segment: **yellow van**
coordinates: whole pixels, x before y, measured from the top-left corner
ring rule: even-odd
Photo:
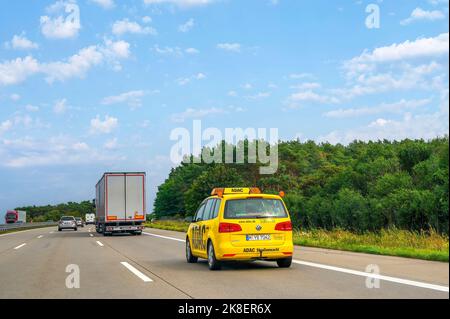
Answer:
[[[287,209],[282,199],[283,191],[278,195],[264,194],[257,188],[215,188],[209,197],[201,203],[188,229],[186,236],[186,258],[188,263],[195,263],[200,257],[208,260],[209,270],[219,270],[223,261],[243,261],[255,260],[276,261],[279,267],[286,268],[291,266],[293,251],[292,228],[291,220]]]

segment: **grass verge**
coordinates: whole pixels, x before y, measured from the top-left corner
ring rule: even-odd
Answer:
[[[449,240],[448,236],[441,235],[435,232],[428,233],[422,232],[421,233],[395,229],[383,230],[377,233],[369,232],[358,234],[339,229],[330,231],[324,230],[298,230],[294,231],[294,245],[341,250],[373,254],[395,256],[445,262],[449,262]],[[167,230],[184,232],[188,230],[189,223],[182,221],[165,220],[146,223],[146,227]]]

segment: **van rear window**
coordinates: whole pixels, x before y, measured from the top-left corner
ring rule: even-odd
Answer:
[[[287,213],[281,200],[277,199],[251,198],[245,199],[237,199],[227,200],[224,215],[224,219],[239,219],[272,218],[284,218],[288,217]]]

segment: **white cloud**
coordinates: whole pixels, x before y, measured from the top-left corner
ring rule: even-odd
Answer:
[[[118,119],[107,115],[104,119],[103,122],[97,114],[97,118],[91,119],[90,126],[90,130],[92,134],[107,134],[112,132],[118,125]]]
[[[188,48],[184,50],[186,51],[185,52],[188,54],[197,54],[201,52],[197,49],[193,48]]]
[[[249,90],[253,88],[253,85],[249,83],[245,83],[243,86],[242,84],[242,88],[246,90]]]
[[[77,142],[72,145],[72,149],[76,151],[85,151],[89,150],[89,146],[84,142]]]
[[[37,60],[30,56],[0,63],[0,85],[11,85],[19,83],[25,80],[30,76],[37,73],[42,73],[46,75],[47,82],[52,83],[55,81],[62,81],[74,77],[83,78],[88,71],[93,67],[100,64],[105,61],[117,64],[119,59],[124,59],[130,57],[129,43],[122,41],[114,41],[106,40],[104,45],[94,45],[82,49],[76,54],[70,57],[65,61],[60,61],[44,63],[39,63]]]
[[[344,67],[348,72],[350,76],[354,76],[360,73],[374,70],[376,64],[381,63],[401,61],[405,61],[409,59],[413,59],[427,57],[436,57],[449,54],[449,33],[443,33],[435,37],[425,38],[419,38],[413,41],[408,40],[402,43],[383,47],[376,48],[372,52],[366,51],[362,54],[344,63]]]
[[[99,47],[99,50],[108,58],[113,59],[113,60],[118,58],[121,59],[125,59],[129,57],[131,53],[130,50],[130,44],[127,42],[122,40],[118,41],[105,40],[105,47]]]
[[[190,83],[194,80],[202,80],[206,78],[206,75],[203,73],[199,73],[194,75],[193,76],[182,78],[177,79],[176,82],[181,86],[182,86],[186,85]]]
[[[112,27],[112,33],[116,35],[122,35],[127,33],[136,34],[147,34],[156,35],[157,31],[153,28],[148,26],[144,27],[139,24],[138,23],[133,21],[129,21],[128,19],[122,19],[124,20],[115,21]]]
[[[21,98],[22,97],[18,94],[14,93],[10,95],[10,99],[13,101],[15,101],[15,102],[20,100]]]
[[[399,120],[395,120],[383,118],[379,118],[364,126],[356,128],[331,132],[326,135],[322,136],[317,139],[320,142],[327,141],[334,144],[338,143],[347,144],[355,140],[370,141],[387,139],[390,140],[401,140],[406,138],[415,139],[431,139],[436,137],[448,135],[449,129],[449,97],[448,88],[441,91],[440,106],[438,111],[434,113],[413,115],[409,113],[404,114],[403,118]]]
[[[416,21],[421,21],[423,20],[432,21],[445,19],[445,16],[443,12],[438,10],[428,11],[422,9],[418,7],[413,10],[411,14],[408,18],[401,21],[400,24],[403,25],[407,25],[412,23]]]
[[[104,58],[103,54],[99,50],[97,46],[92,46],[85,48],[81,49],[78,53],[70,57],[67,61],[63,62],[52,62],[45,64],[41,66],[42,71],[46,74],[46,80],[50,83],[57,81],[63,81],[70,78],[75,77],[83,78],[87,72],[89,70],[94,66],[100,64]]]
[[[210,4],[216,1],[217,0],[144,0],[144,3],[148,5],[159,4],[172,4],[176,5],[180,7],[189,7],[202,6]]]
[[[291,89],[306,90],[312,90],[321,88],[321,84],[316,82],[304,82],[306,83],[296,84],[298,85],[293,85],[290,87]]]
[[[67,101],[66,99],[62,99],[57,101],[56,101],[53,108],[54,113],[58,114],[62,114],[66,112],[68,107],[67,105]]]
[[[178,30],[181,32],[185,33],[190,31],[194,26],[195,24],[194,19],[191,18],[185,23],[179,26]]]
[[[434,61],[432,62],[415,66],[405,63],[403,63],[396,67],[393,71],[385,73],[374,73],[362,74],[357,77],[355,82],[350,87],[330,90],[330,91],[340,99],[351,99],[360,96],[371,94],[382,93],[390,91],[401,90],[403,91],[413,89],[432,89],[435,85],[434,81],[429,77],[445,69],[442,65]]]
[[[298,107],[297,103],[308,102],[318,103],[331,104],[335,104],[339,103],[339,99],[335,97],[328,96],[319,94],[311,90],[307,90],[292,94],[289,98],[289,101],[292,102],[291,107]]]
[[[75,0],[71,1],[58,1],[46,9],[49,15],[41,16],[40,19],[41,31],[44,36],[51,39],[63,39],[76,37],[81,27],[80,18],[80,12]]]
[[[40,71],[40,67],[38,61],[30,56],[23,58],[17,58],[17,59],[0,63],[0,85],[11,85],[19,83],[23,81],[30,76]]]
[[[217,108],[201,109],[187,108],[184,112],[180,113],[173,114],[171,118],[172,118],[173,123],[174,122],[180,123],[185,121],[188,119],[198,119],[206,116],[225,113],[226,112],[222,109]]]
[[[399,101],[394,103],[383,103],[375,107],[365,107],[357,108],[339,109],[330,111],[323,114],[327,117],[334,118],[344,118],[365,116],[370,115],[374,115],[382,113],[400,113],[406,110],[414,109],[420,107],[430,104],[432,100],[431,99],[411,100],[407,100],[403,99]]]
[[[236,97],[238,95],[236,91],[232,90],[228,92],[227,95],[232,97]]]
[[[294,73],[289,75],[289,78],[294,79],[301,79],[306,78],[310,78],[313,76],[309,73]]]
[[[146,16],[142,17],[142,22],[146,24],[150,23],[152,22],[152,18],[149,16]]]
[[[153,49],[152,50],[157,53],[161,55],[170,55],[179,57],[183,56],[183,52],[181,48],[177,47],[159,47],[159,45],[154,45]]]
[[[114,0],[89,0],[92,2],[100,6],[105,9],[111,9],[115,7],[115,3]]]
[[[146,93],[144,91],[140,90],[134,90],[136,91],[131,91],[127,92],[114,96],[105,97],[102,101],[101,103],[104,105],[120,104],[124,103],[128,105],[128,106],[132,108],[136,108],[142,106],[142,99],[145,95]]]
[[[25,107],[25,109],[29,112],[35,112],[39,111],[39,107],[38,106],[30,105],[32,104],[27,104]]]
[[[194,78],[197,80],[201,80],[206,78],[206,75],[202,73],[198,73],[197,75],[194,75]]]
[[[13,124],[11,120],[6,120],[0,123],[0,135],[1,135],[12,128]]]
[[[92,148],[86,143],[78,140],[72,137],[62,135],[39,140],[32,137],[26,137],[12,140],[6,139],[0,140],[0,152],[2,156],[1,166],[12,168],[37,167],[42,166],[56,167],[54,165],[91,165],[95,162],[109,164],[119,161],[124,160],[124,156],[118,156],[97,148]]]
[[[247,96],[246,97],[247,99],[254,100],[260,100],[268,98],[272,95],[271,94],[270,92],[260,92],[253,95]]]
[[[237,43],[219,43],[218,45],[217,43],[217,48],[222,50],[231,52],[238,53],[241,51],[241,44]]]
[[[104,147],[105,149],[112,150],[116,149],[118,146],[118,139],[116,138],[112,138],[114,139],[111,139],[105,142]]]
[[[8,48],[12,48],[18,50],[29,50],[36,49],[40,46],[36,43],[35,43],[28,39],[27,40],[26,36],[23,34],[19,35],[14,35],[11,41],[5,43],[5,47]]]

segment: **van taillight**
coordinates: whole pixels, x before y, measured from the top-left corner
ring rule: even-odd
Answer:
[[[227,223],[220,223],[219,226],[219,233],[225,233],[238,232],[243,230],[239,224]]]
[[[292,223],[289,221],[285,221],[287,222],[283,222],[276,224],[275,229],[275,230],[280,231],[292,231]]]

